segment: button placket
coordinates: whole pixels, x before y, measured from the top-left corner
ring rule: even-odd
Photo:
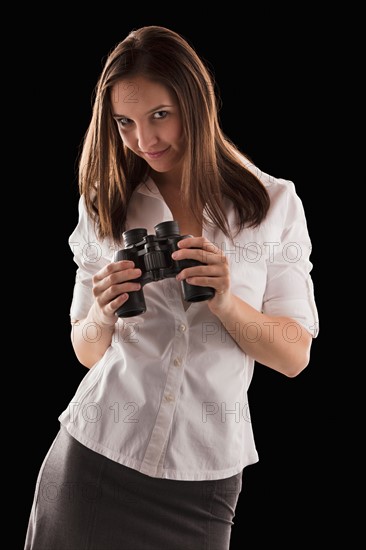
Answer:
[[[168,438],[174,413],[183,379],[184,373],[184,369],[176,368],[183,364],[182,358],[186,355],[188,347],[188,338],[187,323],[183,306],[182,305],[183,312],[176,317],[176,330],[172,353],[172,359],[169,367],[167,373],[166,381],[154,428],[153,428],[150,440],[145,453],[144,459],[141,466],[141,472],[143,473],[155,475],[159,466],[160,460]]]

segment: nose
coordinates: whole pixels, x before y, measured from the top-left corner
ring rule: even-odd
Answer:
[[[148,124],[144,124],[137,127],[137,142],[139,150],[145,152],[149,152],[155,147],[159,140],[156,134],[156,130],[153,126]]]

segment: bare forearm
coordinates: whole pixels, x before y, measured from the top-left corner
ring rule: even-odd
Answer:
[[[108,325],[105,324],[98,318],[93,305],[86,319],[74,321],[72,324],[71,338],[73,347],[76,355],[80,363],[90,369],[95,363],[101,359],[111,343],[114,331],[114,324]]]
[[[232,295],[229,307],[216,313],[218,317],[227,331],[244,352],[260,363],[291,377],[296,376],[306,367],[309,361],[312,337],[301,325],[291,318],[268,316],[258,311],[236,296]]]

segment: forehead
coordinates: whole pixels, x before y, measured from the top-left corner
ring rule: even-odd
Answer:
[[[122,114],[127,117],[133,114],[139,114],[139,112],[146,112],[160,105],[177,104],[174,95],[169,88],[158,82],[140,76],[136,76],[120,80],[112,87],[111,96],[111,103],[113,114]]]

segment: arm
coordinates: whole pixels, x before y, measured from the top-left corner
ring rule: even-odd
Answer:
[[[141,289],[141,285],[131,280],[141,276],[141,270],[134,267],[134,262],[126,261],[113,262],[104,267],[92,277],[94,301],[86,318],[79,320],[72,320],[71,340],[76,355],[80,363],[89,368],[99,361],[111,344],[117,318],[114,312],[128,300],[128,292]]]
[[[86,319],[78,320],[72,320],[71,341],[77,358],[85,367],[90,368],[101,359],[111,343],[115,325],[115,321],[109,325],[103,325],[95,313],[95,309],[93,304]]]
[[[200,261],[205,265],[185,269],[177,276],[178,280],[185,279],[192,284],[216,288],[215,296],[208,302],[208,306],[214,315],[216,315],[228,332],[243,351],[259,362],[290,377],[296,376],[306,367],[309,361],[312,336],[303,326],[289,316],[273,316],[260,312],[231,292],[230,287],[230,275],[228,262],[226,257],[220,249],[202,237],[184,239],[177,244],[182,249],[172,255],[177,259],[191,258]]]
[[[312,338],[311,334],[292,318],[266,315],[256,310],[248,304],[233,294],[225,292],[217,297],[216,303],[211,303],[209,307],[215,313],[229,333],[244,352],[262,364],[290,377],[294,377],[302,371],[309,363]]]

